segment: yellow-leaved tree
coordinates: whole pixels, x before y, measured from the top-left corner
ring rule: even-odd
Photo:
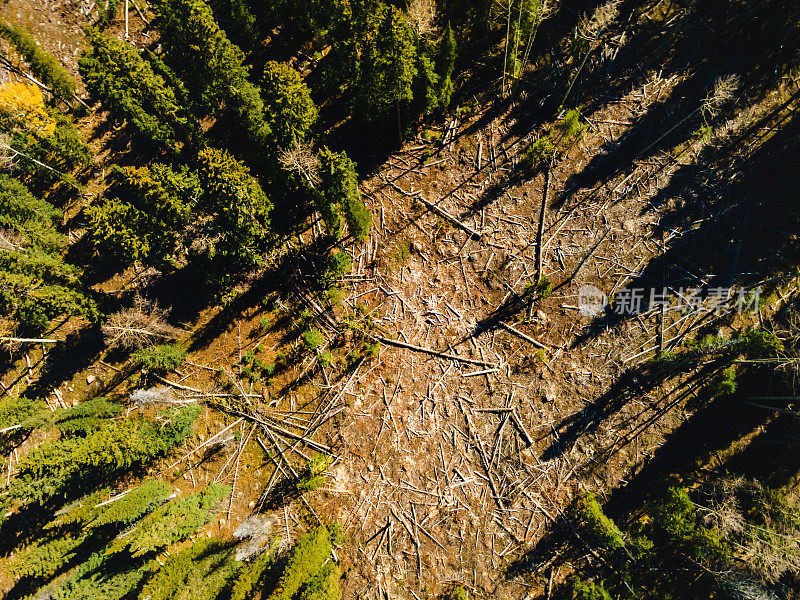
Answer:
[[[0,86],[0,126],[8,131],[29,133],[39,137],[50,137],[54,135],[56,128],[56,124],[45,108],[44,99],[38,87],[21,83],[5,83]]]

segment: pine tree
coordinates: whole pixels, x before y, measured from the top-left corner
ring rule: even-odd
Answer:
[[[449,23],[439,43],[436,58],[436,71],[438,75],[438,94],[439,106],[445,110],[449,107],[453,89],[453,85],[452,78],[456,56],[457,48],[455,36],[452,28]]]
[[[212,519],[214,508],[232,492],[229,486],[216,483],[212,483],[203,491],[187,498],[174,500],[157,509],[142,520],[130,534],[116,540],[110,549],[114,552],[127,552],[134,558],[143,556],[151,552],[171,545],[189,537],[200,527]]]
[[[258,264],[270,238],[270,215],[272,204],[246,166],[225,151],[207,148],[199,154],[199,172],[202,191],[201,205],[212,217],[210,237],[220,239],[214,251],[229,260],[227,267],[248,268]]]
[[[198,122],[185,106],[182,91],[174,89],[175,78],[168,82],[163,73],[165,66],[147,61],[131,44],[95,30],[89,30],[86,35],[92,46],[83,54],[79,62],[79,69],[87,88],[116,118],[127,120],[143,138],[172,151],[177,141],[188,142],[196,146],[201,144],[202,135]]]
[[[156,16],[154,23],[161,34],[161,41],[168,61],[183,77],[197,102],[207,110],[216,114],[220,104],[224,104],[226,111],[237,118],[254,143],[262,145],[268,140],[270,129],[264,115],[264,105],[258,88],[247,80],[248,72],[244,64],[244,53],[230,41],[215,21],[211,8],[202,0],[162,0],[155,8]]]
[[[417,72],[417,49],[414,34],[402,11],[392,6],[381,5],[374,18],[374,29],[368,37],[368,43],[363,52],[356,103],[366,122],[373,123],[384,119],[396,112],[398,120],[398,131],[401,132],[402,126],[399,120],[402,107],[413,99],[412,85]]]
[[[128,265],[138,261],[162,269],[184,258],[189,240],[184,239],[189,231],[188,226],[196,217],[192,210],[200,191],[197,176],[184,168],[175,170],[165,165],[153,164],[148,167],[137,168],[129,167],[113,169],[109,177],[111,184],[102,203],[86,210],[94,243],[106,255],[123,265]]]
[[[0,173],[0,312],[10,318],[23,333],[40,333],[45,330],[51,320],[59,316],[82,316],[92,320],[97,318],[97,309],[81,290],[80,270],[63,262],[61,254],[66,245],[66,238],[56,230],[56,222],[61,212],[45,201],[35,197],[18,181]]]
[[[75,406],[59,410],[55,418],[54,424],[56,428],[64,434],[71,434],[86,435],[95,429],[107,419],[112,418],[120,414],[124,408],[120,403],[104,397],[99,397],[90,399]]]
[[[69,102],[74,94],[76,87],[75,81],[61,64],[55,58],[40,47],[29,33],[16,25],[0,22],[0,36],[7,40],[17,51],[30,68],[35,77],[42,83],[51,88],[55,94]]]
[[[99,514],[87,524],[93,529],[110,525],[125,526],[136,521],[160,506],[172,496],[172,488],[168,483],[153,479],[148,479],[143,482],[119,499],[101,508]]]
[[[268,600],[291,600],[297,592],[301,590],[302,586],[313,580],[320,571],[331,553],[331,546],[329,533],[325,527],[319,527],[300,539],[289,555],[285,568],[273,593],[269,596]]]
[[[20,460],[16,476],[11,480],[11,485],[0,493],[0,498],[25,504],[44,501],[51,498],[72,498],[88,481],[93,485],[98,485],[131,467],[146,464],[157,457],[165,455],[168,451],[187,436],[193,423],[201,409],[196,405],[189,405],[178,410],[167,411],[162,416],[163,422],[153,422],[139,418],[107,421],[86,437],[69,438],[60,440],[47,440],[31,450]]]
[[[287,64],[270,61],[265,67],[261,85],[267,119],[274,139],[279,146],[287,147],[304,139],[317,117],[317,109],[311,98],[310,91],[297,71]]]
[[[362,241],[368,236],[372,221],[371,215],[362,202],[355,165],[343,152],[335,153],[324,147],[320,152],[320,192],[317,196],[317,206],[322,215],[328,234],[337,239],[341,236],[341,220],[343,216],[347,224],[349,232],[355,239]]]

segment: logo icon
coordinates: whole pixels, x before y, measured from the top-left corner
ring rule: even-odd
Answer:
[[[588,284],[584,284],[579,288],[578,295],[578,308],[580,313],[584,316],[593,317],[603,313],[608,305],[608,298],[604,292],[596,287]]]

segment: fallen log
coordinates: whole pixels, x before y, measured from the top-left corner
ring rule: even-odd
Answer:
[[[513,334],[530,343],[536,347],[543,349],[547,349],[548,345],[538,341],[524,333],[509,325],[499,320],[498,325],[505,330]]]
[[[453,360],[468,364],[472,364],[489,368],[496,368],[497,365],[483,361],[441,352],[392,339],[370,334],[370,336],[382,343],[423,353],[433,356],[449,360]]]

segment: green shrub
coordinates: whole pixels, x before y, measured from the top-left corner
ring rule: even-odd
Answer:
[[[570,581],[570,585],[572,593],[572,600],[612,600],[610,595],[603,586],[602,583],[598,584],[583,581],[577,577],[573,577]]]
[[[307,463],[303,469],[299,474],[298,489],[301,493],[313,491],[322,486],[325,482],[324,474],[332,463],[332,458],[326,455],[316,457]]]
[[[329,367],[333,362],[333,355],[328,351],[324,351],[319,353],[317,357],[319,364],[323,367]]]
[[[302,339],[305,346],[308,350],[314,351],[322,345],[326,341],[324,336],[318,329],[309,329],[302,334]]]
[[[469,595],[465,587],[459,584],[456,584],[449,587],[442,595],[442,600],[469,600]]]
[[[166,373],[172,371],[183,363],[187,356],[187,351],[183,347],[173,344],[163,344],[141,349],[133,353],[132,358],[134,364],[144,369],[159,373]]]
[[[603,547],[612,551],[620,550],[626,545],[622,533],[613,521],[605,515],[599,503],[592,492],[585,491],[580,494],[578,501],[580,514],[588,530],[599,543]]]
[[[542,137],[534,140],[528,147],[525,152],[525,161],[528,167],[537,172],[545,169],[552,158],[555,148],[552,141],[549,137]]]

